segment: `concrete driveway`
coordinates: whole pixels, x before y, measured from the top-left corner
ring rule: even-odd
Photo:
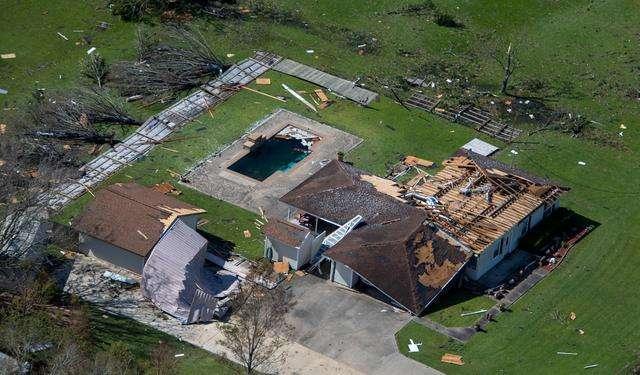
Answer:
[[[292,340],[312,350],[366,374],[442,374],[436,370],[423,365],[404,356],[397,351],[394,334],[412,318],[408,313],[397,310],[386,304],[363,294],[346,289],[311,275],[292,279],[291,288],[296,304],[288,316],[288,321],[294,328]]]

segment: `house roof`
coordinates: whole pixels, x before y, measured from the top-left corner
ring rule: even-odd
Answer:
[[[96,197],[74,221],[73,226],[76,230],[144,257],[146,257],[165,231],[178,217],[206,212],[201,209],[137,184],[133,183],[122,184],[118,183],[107,187],[96,193]]]
[[[409,192],[419,195],[415,203],[423,205],[431,221],[447,232],[476,253],[480,253],[510,230],[521,223],[539,207],[543,206],[548,207],[554,203],[558,197],[569,189],[548,179],[533,175],[525,171],[468,150],[459,150],[455,155],[443,162],[444,168],[433,176],[425,177],[423,181],[409,187]],[[438,204],[424,204],[425,197],[434,201]]]
[[[323,254],[348,266],[394,300],[418,315],[434,298],[449,280],[455,276],[469,258],[468,253],[439,235],[435,230],[423,224],[429,215],[423,210],[412,206],[400,199],[392,181],[377,177],[340,161],[334,160],[282,197],[282,201],[311,214],[338,224],[343,224],[358,214],[363,216],[365,222]]]
[[[357,215],[362,215],[366,223],[375,223],[382,222],[405,216],[422,215],[422,211],[404,203],[398,195],[394,195],[393,182],[378,177],[358,169],[348,164],[337,160],[333,160],[282,197],[281,201],[315,216],[339,225],[344,224]]]
[[[264,232],[267,237],[275,239],[287,245],[294,247],[298,247],[302,242],[310,231],[309,229],[277,218],[269,218],[268,222],[264,227]]]
[[[204,261],[204,251],[207,245],[207,240],[182,221],[176,221],[161,237],[143,268],[142,288],[145,296],[152,300],[154,304],[164,311],[183,320],[187,319],[191,303],[200,278]]]
[[[470,254],[448,240],[437,231],[419,221],[409,218],[385,224],[368,225],[354,231],[336,245],[325,252],[326,256],[347,265],[397,302],[414,313],[419,314],[430,304],[449,281],[459,272],[469,259]]]

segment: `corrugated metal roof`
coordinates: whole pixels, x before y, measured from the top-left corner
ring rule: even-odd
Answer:
[[[187,320],[188,313],[204,264],[204,257],[207,244],[207,240],[190,227],[180,220],[176,220],[174,224],[168,229],[153,249],[143,269],[142,282],[143,294],[162,310],[182,320]]]

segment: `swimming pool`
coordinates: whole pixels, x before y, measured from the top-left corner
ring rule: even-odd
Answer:
[[[263,181],[277,171],[285,171],[291,168],[297,163],[305,158],[310,152],[308,146],[304,144],[302,140],[293,138],[286,139],[274,137],[266,140],[253,149],[247,154],[228,167],[232,171],[239,173],[259,181]]]

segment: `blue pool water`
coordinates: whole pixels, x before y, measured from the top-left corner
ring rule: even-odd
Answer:
[[[311,152],[304,146],[300,140],[294,139],[281,139],[273,137],[267,140],[252,150],[246,155],[227,168],[231,170],[260,181],[263,181],[277,171],[285,171],[291,168],[297,163],[306,157]]]

